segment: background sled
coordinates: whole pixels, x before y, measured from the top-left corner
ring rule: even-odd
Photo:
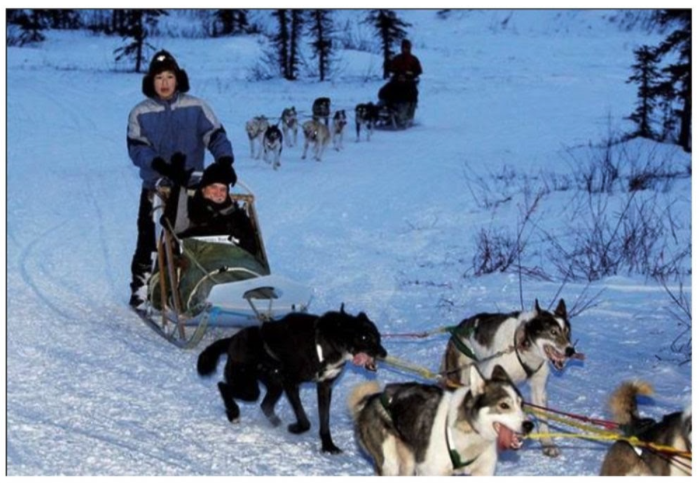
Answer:
[[[148,283],[148,296],[145,310],[138,312],[142,319],[153,329],[173,344],[183,348],[193,348],[202,338],[209,327],[243,327],[257,324],[279,318],[291,312],[306,312],[313,295],[308,287],[280,276],[271,274],[254,204],[254,195],[244,183],[239,181],[235,186],[236,192],[230,192],[231,200],[242,208],[249,218],[256,243],[255,253],[249,253],[238,247],[235,240],[226,235],[185,238],[178,238],[168,221],[161,221],[170,192],[170,187],[159,186],[155,196],[153,217],[156,228],[157,261],[155,270]],[[215,269],[207,268],[198,261],[192,250],[192,244],[205,250],[211,247],[227,247],[242,255],[216,265]],[[183,293],[181,289],[186,285],[192,270],[200,272],[191,289]]]

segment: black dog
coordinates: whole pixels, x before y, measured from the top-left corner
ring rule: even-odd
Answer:
[[[360,132],[362,124],[365,128],[367,133],[366,136],[367,141],[369,141],[374,129],[374,127],[378,119],[378,114],[379,108],[371,102],[363,104],[358,104],[355,108],[356,139],[358,143],[360,139]]]
[[[220,355],[227,353],[228,357],[224,375],[225,382],[219,382],[218,387],[225,405],[228,419],[232,422],[239,418],[240,410],[235,400],[256,401],[260,394],[258,380],[266,386],[267,391],[260,408],[275,427],[282,422],[275,413],[275,406],[284,391],[295,413],[297,422],[288,426],[289,431],[297,434],[307,431],[311,426],[300,399],[299,387],[302,382],[317,382],[318,405],[322,451],[336,453],[342,452],[332,441],[329,424],[332,385],[348,360],[371,371],[376,371],[375,358],[385,358],[387,354],[381,343],[380,335],[375,325],[364,313],[354,316],[344,313],[344,305],[339,312],[328,312],[321,316],[306,314],[292,313],[277,321],[265,323],[260,327],[251,327],[243,329],[230,338],[222,339],[209,346],[200,354],[197,367],[200,375],[209,375],[215,371]]]
[[[315,99],[312,106],[313,119],[316,120],[323,119],[326,127],[330,126],[329,125],[329,121],[331,102],[330,98],[326,97],[321,97]]]

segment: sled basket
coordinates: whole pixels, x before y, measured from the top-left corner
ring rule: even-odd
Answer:
[[[245,327],[276,319],[292,312],[306,312],[312,298],[312,292],[308,287],[271,272],[254,204],[255,198],[250,189],[239,180],[229,196],[241,211],[245,227],[247,245],[229,235],[179,237],[170,223],[163,215],[167,203],[179,201],[170,199],[170,187],[159,185],[154,196],[153,218],[156,228],[157,259],[153,273],[148,282],[148,293],[145,310],[138,312],[142,319],[153,329],[172,343],[184,348],[194,347],[204,335],[208,327]],[[187,196],[192,196],[194,191],[188,190]]]

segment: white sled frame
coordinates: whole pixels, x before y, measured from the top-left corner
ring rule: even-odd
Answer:
[[[306,312],[312,300],[312,291],[304,285],[277,275],[257,275],[250,279],[215,285],[210,292],[203,309],[195,315],[188,314],[183,308],[177,288],[180,277],[172,248],[178,240],[171,230],[163,227],[160,222],[169,192],[169,187],[159,186],[154,197],[153,219],[156,229],[156,242],[158,258],[158,278],[150,280],[147,307],[141,315],[147,324],[170,342],[182,348],[191,348],[196,346],[209,327],[226,327],[239,328],[274,320],[292,312]],[[254,204],[255,197],[249,187],[239,180],[235,187],[243,191],[229,193],[231,200],[242,204],[251,220],[261,250],[257,257],[269,268],[268,260]],[[155,309],[149,301],[154,285],[160,285],[162,310]],[[201,240],[220,237],[196,237]]]

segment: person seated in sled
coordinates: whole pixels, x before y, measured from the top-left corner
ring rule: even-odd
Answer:
[[[417,79],[422,73],[422,68],[419,59],[411,53],[412,45],[408,39],[403,39],[401,43],[401,53],[395,56],[390,62],[388,67],[388,71],[392,76],[388,83],[383,86],[379,92],[379,98],[381,102],[389,105],[398,102],[410,102],[417,106],[418,93],[417,86]]]
[[[171,225],[174,232],[179,238],[200,237],[225,235],[248,252],[255,254],[257,247],[249,218],[242,208],[232,201],[229,195],[230,188],[236,184],[237,176],[231,166],[215,163],[206,168],[201,177],[193,195],[189,196],[182,188],[189,186],[193,170],[185,170],[185,156],[181,153],[176,153],[171,158],[172,171],[169,178],[173,184],[169,197],[172,202],[167,203],[165,218]],[[182,201],[181,196],[186,202]]]
[[[269,274],[269,268],[261,252],[252,221],[244,209],[230,198],[229,189],[237,180],[234,170],[229,166],[218,163],[211,164],[203,173],[194,193],[191,197],[186,189],[191,178],[192,170],[185,171],[184,155],[177,153],[171,159],[172,170],[169,178],[173,183],[160,224],[171,230],[181,242],[181,251],[177,264],[182,268],[179,289],[184,309],[192,312],[204,302],[211,288],[215,285]]]

